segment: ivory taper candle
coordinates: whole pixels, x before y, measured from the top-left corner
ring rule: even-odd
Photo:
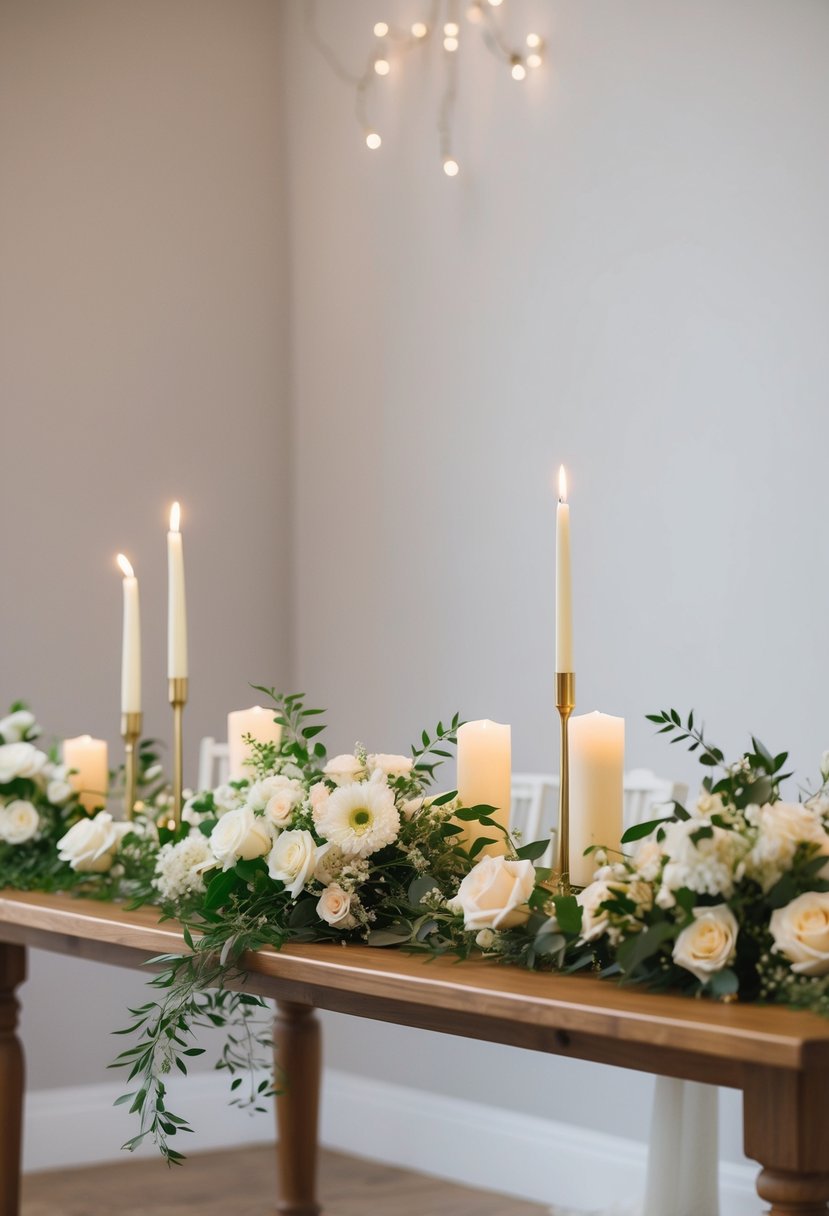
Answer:
[[[569,718],[569,784],[570,878],[573,885],[584,886],[590,884],[596,865],[593,853],[585,857],[584,850],[591,845],[606,846],[611,849],[619,851],[623,824],[624,719],[596,712]]]
[[[168,570],[168,679],[184,678],[188,677],[186,603],[182,536],[180,528],[180,505],[176,501],[171,508],[169,528],[167,535]]]
[[[467,722],[459,728],[457,736],[457,783],[459,799],[463,806],[489,805],[495,808],[493,817],[504,829],[509,830],[511,801],[511,726],[487,720]],[[506,850],[505,840],[498,830],[473,821],[463,823],[467,847],[480,837],[496,838],[496,843],[485,848],[484,853],[503,854]]]
[[[141,713],[141,645],[139,591],[138,582],[131,564],[124,554],[118,554],[117,561],[123,575],[123,620],[121,686],[121,714]]]
[[[567,486],[564,465],[559,468],[559,498],[556,514],[556,672],[566,673],[573,671],[572,603],[572,591],[570,545],[570,509],[567,501]]]
[[[229,777],[233,780],[238,780],[252,773],[245,763],[251,756],[251,746],[244,741],[244,736],[249,735],[259,743],[273,742],[278,745],[281,741],[282,727],[274,721],[274,710],[256,706],[247,709],[234,711],[228,714]]]
[[[63,763],[70,771],[68,779],[79,795],[81,803],[85,810],[90,813],[106,805],[108,786],[108,755],[106,741],[83,735],[65,740],[63,746]]]

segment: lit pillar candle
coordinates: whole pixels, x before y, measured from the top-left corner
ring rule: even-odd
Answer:
[[[250,774],[250,770],[245,763],[251,757],[251,746],[244,741],[244,736],[249,735],[258,742],[263,743],[272,742],[278,745],[281,741],[282,727],[274,721],[274,710],[258,706],[247,709],[234,711],[228,714],[229,772],[230,779],[237,780]]]
[[[619,851],[623,824],[624,719],[596,712],[572,717],[569,722],[570,796],[570,879],[575,886],[589,885],[596,866],[594,854],[584,855],[584,850],[591,845],[606,846],[611,849]]]
[[[108,764],[107,743],[103,740],[84,735],[79,737],[65,740],[63,746],[63,763],[70,771],[69,780],[80,797],[80,801],[85,810],[90,813],[106,805],[108,786]]]
[[[168,568],[168,679],[184,678],[188,677],[186,603],[182,535],[180,529],[180,504],[175,502],[170,511],[170,526],[167,535]]]
[[[123,554],[118,554],[117,559],[118,564],[123,573],[123,622],[122,645],[121,706],[122,714],[141,713],[141,648],[139,594],[138,582],[130,562]]]
[[[572,591],[570,549],[570,514],[567,496],[566,474],[562,464],[559,471],[559,498],[556,515],[556,673],[573,672],[572,607]]]
[[[459,728],[457,736],[457,782],[459,799],[463,806],[489,805],[495,808],[493,817],[504,829],[509,830],[511,799],[511,727],[488,720],[467,722]],[[472,821],[463,825],[467,848],[479,837],[496,837],[497,844],[486,847],[485,852],[493,854],[504,854],[506,847],[504,839],[497,830]]]

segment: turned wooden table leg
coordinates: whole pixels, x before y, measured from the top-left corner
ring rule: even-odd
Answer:
[[[24,947],[0,943],[0,1216],[18,1216],[20,1201],[20,1183],[24,1081],[24,1063],[22,1047],[16,1033],[19,1007],[14,990],[26,979],[26,956]]]
[[[277,1099],[279,1194],[277,1212],[282,1216],[319,1216],[321,1209],[316,1199],[319,1101],[320,1095],[321,1053],[320,1026],[313,1007],[278,1001],[274,1033]]]
[[[800,1072],[758,1067],[754,1069],[744,1092],[745,1148],[747,1155],[759,1161],[763,1167],[757,1181],[758,1195],[769,1204],[771,1216],[829,1216],[829,1078],[823,1069]]]

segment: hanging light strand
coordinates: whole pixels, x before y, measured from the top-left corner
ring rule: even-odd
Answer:
[[[463,39],[462,7],[468,24],[479,29],[485,47],[508,67],[513,80],[522,81],[543,63],[545,46],[543,38],[537,33],[527,34],[524,45],[517,47],[510,44],[501,27],[504,7],[503,0],[432,0],[427,18],[415,21],[406,30],[382,20],[374,23],[372,31],[374,40],[363,73],[357,76],[344,65],[334,49],[321,35],[318,29],[316,0],[305,0],[303,6],[307,36],[337,77],[355,90],[355,113],[367,148],[375,152],[384,143],[370,116],[372,94],[396,69],[395,62],[409,51],[430,44],[434,36],[442,39],[444,82],[437,122],[441,163],[446,176],[458,176],[459,166],[454,154],[454,122],[458,99],[459,48]]]

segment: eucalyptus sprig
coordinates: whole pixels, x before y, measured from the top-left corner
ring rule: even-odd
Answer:
[[[446,750],[446,746],[454,746],[457,741],[457,731],[462,724],[459,713],[455,713],[448,726],[439,720],[432,737],[423,729],[420,745],[412,745],[413,771],[423,778],[423,784],[430,785],[434,778],[434,771],[444,760],[451,757],[451,752]]]

